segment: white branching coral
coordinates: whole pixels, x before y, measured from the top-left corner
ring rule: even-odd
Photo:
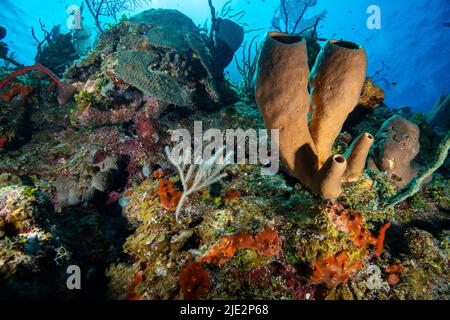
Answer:
[[[190,152],[185,153],[182,157],[175,157],[167,146],[165,150],[168,160],[175,166],[178,172],[181,183],[182,183],[183,191],[177,206],[175,214],[176,220],[179,223],[179,215],[183,207],[184,202],[188,196],[209,186],[219,181],[227,175],[221,171],[229,164],[230,159],[234,156],[234,152],[228,152],[224,158],[223,153],[224,149],[223,147],[216,151],[214,155],[207,159],[203,159],[202,157],[197,157],[193,163],[191,161],[191,156]]]

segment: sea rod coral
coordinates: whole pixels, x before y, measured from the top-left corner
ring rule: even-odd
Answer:
[[[192,164],[189,153],[183,155],[182,159],[177,159],[170,151],[167,147],[165,151],[168,159],[177,169],[183,187],[183,191],[177,205],[175,213],[176,220],[179,221],[179,215],[187,197],[193,193],[209,186],[217,182],[228,174],[222,173],[221,172],[235,153],[232,152],[227,153],[224,159],[220,160],[223,156],[224,148],[220,148],[211,158],[207,159],[197,158]]]

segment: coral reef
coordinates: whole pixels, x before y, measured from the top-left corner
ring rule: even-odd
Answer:
[[[228,153],[219,165],[218,161],[223,157],[223,148],[216,150],[216,153],[210,159],[195,159],[193,164],[191,161],[193,160],[185,155],[181,160],[172,154],[168,147],[165,149],[168,160],[177,168],[183,188],[182,193],[177,204],[175,212],[176,220],[179,221],[178,217],[181,210],[187,197],[193,193],[201,190],[219,181],[228,175],[220,172],[225,168],[227,164],[234,155],[234,152]],[[174,193],[171,188],[168,195],[170,196]],[[176,197],[178,199],[178,193]]]
[[[66,70],[64,80],[42,66],[0,68],[0,299],[28,298],[152,300],[156,299],[265,300],[314,300],[349,299],[366,300],[449,299],[449,242],[448,215],[450,204],[448,134],[422,114],[406,108],[392,109],[383,102],[383,93],[365,74],[365,56],[363,48],[345,41],[328,41],[321,52],[317,30],[320,19],[304,19],[316,1],[281,1],[286,5],[297,4],[289,19],[288,31],[303,31],[304,36],[271,32],[263,47],[247,42],[245,59],[248,89],[238,88],[236,93],[224,75],[216,75],[212,50],[217,37],[234,49],[239,41],[221,33],[225,30],[196,27],[189,18],[174,10],[149,10],[104,27],[102,14],[98,15],[102,31],[93,50]],[[195,121],[201,121],[204,130],[281,128],[281,155],[294,179],[284,172],[264,176],[264,163],[221,163],[222,149],[191,164],[163,151],[171,144],[173,130],[181,129],[195,138]],[[364,168],[373,141],[372,158],[376,163],[376,148],[390,146],[397,162],[411,165],[412,158],[420,171],[401,189],[396,175],[383,167]],[[213,16],[217,25],[228,19],[249,31],[241,19],[246,11],[234,12],[229,1]],[[80,266],[83,290],[67,290],[67,267]],[[252,96],[254,78],[260,49],[258,95]],[[279,25],[284,28],[283,7],[279,9]],[[363,112],[351,119],[356,105]],[[390,156],[385,147],[380,158]]]
[[[34,65],[25,67],[17,71],[11,73],[3,79],[0,83],[0,90],[4,89],[9,82],[16,77],[24,75],[33,71],[37,71],[42,73],[48,76],[52,81],[46,90],[52,90],[55,85],[58,86],[58,94],[57,99],[59,104],[63,105],[69,102],[76,90],[76,86],[63,82],[50,70],[39,64]],[[11,98],[9,97],[17,95],[18,84],[13,84],[9,92],[2,95],[4,100],[8,101]],[[19,95],[23,97],[23,95],[26,99],[31,92],[31,88],[27,87],[21,86],[22,89]]]
[[[100,43],[87,57],[73,65],[65,75],[69,84],[85,83],[76,97],[80,115],[90,109],[89,114],[96,115],[101,111],[104,116],[110,118],[107,114],[116,109],[138,108],[145,107],[154,108],[157,104],[159,109],[151,112],[156,118],[168,108],[174,105],[193,109],[199,105],[212,106],[219,98],[213,76],[211,60],[205,44],[201,38],[197,29],[191,20],[176,10],[150,9],[130,18],[109,29]]]
[[[193,262],[189,262],[180,272],[180,285],[183,291],[183,295],[184,299],[189,300],[195,300],[205,295],[210,289],[212,285],[206,270],[202,268],[201,264]]]
[[[311,97],[312,101],[310,119],[308,124],[308,114],[310,109],[309,94],[307,90],[309,71],[306,52],[306,43],[301,37],[278,33],[269,33],[262,50],[257,83],[257,101],[263,115],[267,129],[280,129],[280,156],[292,174],[315,192],[326,198],[337,198],[341,193],[341,183],[347,167],[347,161],[342,155],[332,155],[332,147],[347,116],[357,105],[365,79],[366,63],[365,50],[356,45],[346,42],[329,41],[322,50],[310,77]],[[349,157],[349,161],[357,161],[358,165],[350,164],[350,168],[362,170],[361,165],[371,145],[372,135],[364,135],[365,143],[356,144],[353,152],[361,154]],[[356,178],[359,174],[353,172],[348,174]]]
[[[13,83],[6,92],[4,92],[0,97],[0,99],[10,102],[14,97],[18,96],[23,104],[29,102],[30,96],[33,92],[34,91],[34,87],[20,84],[21,83]]]
[[[160,202],[163,208],[169,211],[174,212],[178,209],[177,208],[179,202],[182,195],[181,191],[176,190],[174,184],[170,181],[165,179],[161,179],[158,185],[158,191]]]
[[[336,256],[329,256],[320,261],[314,262],[313,267],[313,274],[311,275],[310,282],[314,284],[317,283],[324,283],[328,288],[332,289],[345,282],[350,278],[351,273],[357,269],[361,268],[361,263],[359,262],[349,266],[349,260],[348,256],[344,251]]]
[[[152,72],[147,71],[151,65],[157,62],[159,58],[156,54],[141,52],[143,51],[128,51],[123,53],[119,56],[117,68],[115,69],[116,75],[126,82],[142,91],[146,95],[151,96],[168,103],[183,106],[192,106],[188,89],[189,88],[180,86],[176,80],[168,74]]]
[[[266,229],[255,235],[238,233],[232,236],[226,236],[220,240],[218,244],[209,249],[205,255],[199,258],[194,263],[190,262],[180,270],[180,285],[182,289],[184,298],[190,300],[199,298],[207,293],[211,287],[211,283],[207,271],[201,267],[204,264],[217,264],[221,266],[234,256],[238,250],[245,249],[255,249],[258,254],[262,256],[273,256],[279,253],[281,242],[277,233],[270,229]]]
[[[41,72],[49,76],[54,83],[59,86],[63,83],[49,70],[42,66],[38,64],[37,65],[26,67],[18,71],[12,73],[3,79],[0,83],[0,90],[1,90],[13,79],[18,76],[20,76],[32,71],[36,70]]]

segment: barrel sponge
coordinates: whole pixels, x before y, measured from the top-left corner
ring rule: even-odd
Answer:
[[[358,180],[365,166],[365,161],[373,140],[371,135],[364,134],[357,138],[348,155],[332,155],[332,146],[342,128],[343,123],[348,115],[357,105],[365,79],[367,61],[364,50],[352,43],[331,41],[327,42],[319,55],[310,77],[306,41],[299,36],[275,32],[270,32],[267,37],[262,48],[259,64],[256,92],[257,102],[263,116],[266,128],[279,130],[279,151],[281,159],[291,174],[307,186],[314,192],[326,199],[334,199],[340,196],[343,182]],[[311,98],[308,90],[308,83],[312,90]]]
[[[417,125],[398,115],[394,115],[391,119],[386,120],[375,137],[375,142],[370,153],[368,164],[369,168],[386,172],[393,180],[398,187],[402,187],[409,183],[417,174],[420,168],[413,160],[418,154],[420,150],[420,145],[419,140],[420,134],[420,130]]]
[[[174,78],[167,74],[149,71],[149,67],[159,59],[157,55],[151,52],[137,51],[126,51],[119,54],[118,64],[115,69],[116,75],[122,79],[127,83],[137,88],[147,95],[152,96],[162,101],[180,106],[191,106],[192,104],[189,93],[188,88],[179,84]]]

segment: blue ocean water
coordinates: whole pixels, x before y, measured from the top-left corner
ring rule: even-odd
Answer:
[[[318,0],[316,6],[307,12],[308,18],[327,9],[327,16],[318,27],[319,37],[344,39],[359,43],[365,47],[368,53],[369,63],[368,76],[374,76],[374,81],[386,91],[386,103],[393,108],[408,106],[417,111],[428,112],[440,96],[450,92],[450,0],[395,0]],[[66,22],[69,16],[67,8],[72,5],[81,5],[81,0],[1,0],[0,5],[0,25],[7,28],[8,34],[4,40],[15,54],[18,61],[26,65],[33,64],[37,45],[30,32],[31,26],[35,28],[37,37],[43,37],[39,25],[39,17],[44,22],[47,28],[60,24],[63,32],[67,32]],[[267,31],[271,30],[272,17],[281,0],[232,0],[231,5],[235,12],[246,11],[242,21],[248,25],[248,29],[262,28],[262,30],[245,34],[248,41],[258,33],[261,39]],[[210,15],[208,0],[154,0],[149,5],[138,7],[136,13],[149,7],[176,9],[191,17],[196,24],[203,25]],[[381,29],[369,30],[366,22],[370,15],[367,10],[370,5],[377,5],[381,10]],[[240,76],[233,62],[227,69],[232,79],[238,81]],[[222,0],[213,0],[214,5],[219,9],[228,1]],[[94,25],[89,14],[85,14],[85,25]],[[241,58],[239,50],[237,58]]]

